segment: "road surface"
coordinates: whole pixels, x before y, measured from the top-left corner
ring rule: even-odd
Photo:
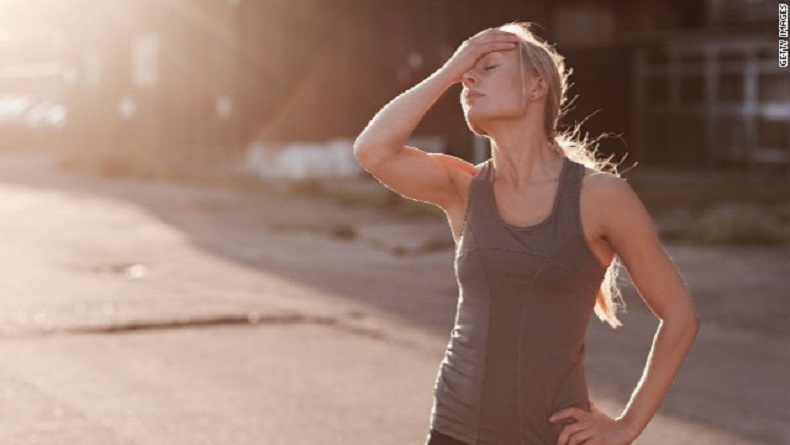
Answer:
[[[457,292],[450,249],[418,254],[419,245],[451,236],[445,222],[433,220],[403,221],[370,209],[340,207],[310,198],[123,179],[107,180],[57,170],[52,156],[43,154],[3,154],[0,159],[0,357],[0,444],[421,444],[425,441],[430,413],[431,390],[453,320]],[[788,344],[789,340],[790,249],[702,248],[686,245],[666,245],[692,290],[704,323],[698,339],[675,384],[637,444],[790,444],[786,400],[790,393]],[[641,373],[658,323],[623,277],[628,313],[621,316],[624,326],[614,331],[594,318],[588,336],[587,369],[593,401],[614,417],[622,410]],[[330,227],[353,226],[358,236],[350,241],[331,237]]]

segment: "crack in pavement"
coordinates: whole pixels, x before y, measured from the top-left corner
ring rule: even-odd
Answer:
[[[246,314],[221,314],[201,317],[175,318],[160,320],[139,320],[116,322],[105,324],[76,324],[57,326],[47,325],[13,331],[0,329],[0,338],[79,334],[96,334],[100,335],[129,333],[139,331],[154,331],[235,326],[271,326],[294,325],[315,325],[333,327],[354,334],[385,341],[395,341],[380,330],[355,324],[350,321],[364,317],[360,312],[353,312],[342,315],[311,315],[298,312],[271,314],[263,314],[255,312]]]

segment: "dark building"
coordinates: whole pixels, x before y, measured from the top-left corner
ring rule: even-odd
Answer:
[[[712,169],[726,167],[748,168],[769,167],[787,168],[790,164],[790,69],[780,67],[778,61],[778,7],[775,1],[707,0],[698,11],[679,8],[674,12],[678,18],[691,25],[681,29],[642,31],[633,40],[635,58],[634,65],[635,87],[633,93],[634,107],[633,138],[638,157],[651,163]]]
[[[622,136],[602,140],[600,150],[647,164],[713,168],[762,164],[789,165],[788,75],[776,66],[775,3],[767,0],[581,1],[497,1],[445,0],[386,2],[355,0],[271,0],[264,2],[245,0],[135,0],[71,0],[76,7],[63,20],[66,44],[63,73],[68,107],[68,145],[78,152],[145,159],[190,168],[233,164],[252,142],[319,141],[338,137],[353,138],[382,105],[438,68],[464,39],[483,29],[516,20],[537,22],[541,36],[554,43],[572,69],[570,97],[579,96],[563,124],[569,125],[589,117],[581,129],[593,136],[605,132]],[[470,158],[473,139],[462,119],[457,86],[438,102],[419,127],[416,134],[445,136],[449,152]]]

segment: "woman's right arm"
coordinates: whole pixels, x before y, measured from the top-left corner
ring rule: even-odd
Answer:
[[[509,33],[497,30],[487,30],[464,42],[446,64],[420,83],[401,94],[386,105],[376,114],[354,143],[354,153],[361,166],[389,188],[402,195],[417,200],[432,203],[444,209],[458,194],[453,177],[460,172],[471,172],[475,167],[459,158],[450,155],[427,153],[415,147],[406,146],[405,143],[425,114],[450,86],[461,81],[463,73],[472,68],[477,60],[488,52],[513,48],[516,37]]]
[[[454,192],[454,184],[450,174],[454,162],[458,168],[466,161],[451,156],[431,154],[414,147],[406,146],[405,143],[425,114],[453,83],[445,71],[439,70],[415,86],[395,98],[377,113],[354,143],[354,152],[361,166],[385,185],[401,195],[443,207]]]

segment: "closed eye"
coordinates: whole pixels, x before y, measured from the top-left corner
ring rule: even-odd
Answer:
[[[498,67],[496,66],[488,66],[490,67],[485,67],[484,70],[487,71],[491,70],[492,69]]]

